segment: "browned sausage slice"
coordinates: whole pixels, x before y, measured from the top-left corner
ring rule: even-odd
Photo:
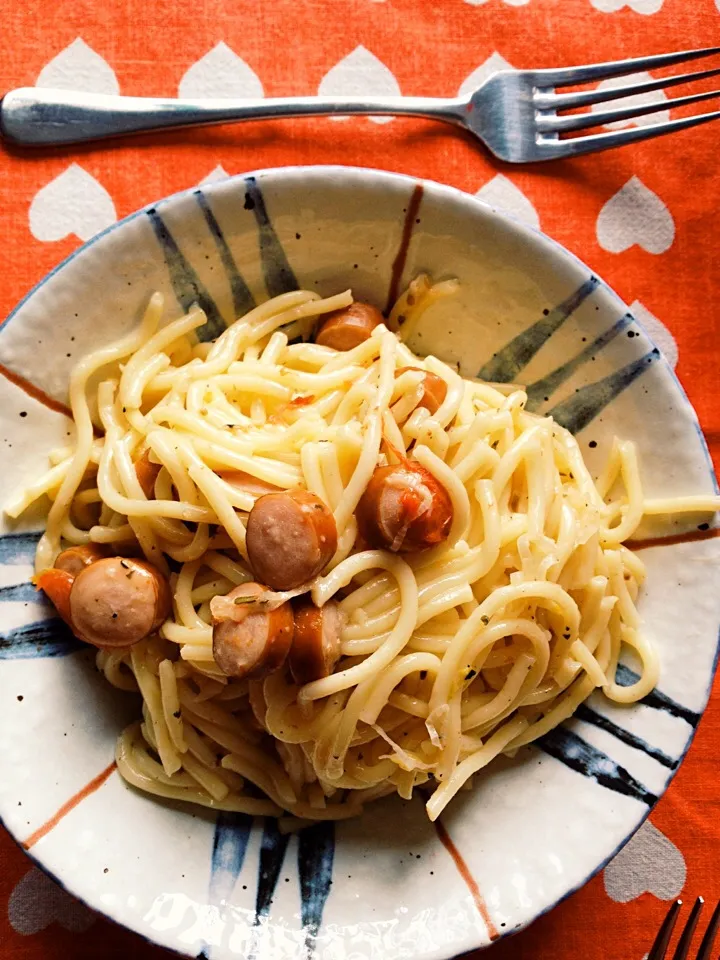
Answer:
[[[75,576],[86,567],[105,558],[107,554],[99,545],[91,543],[71,547],[61,552],[56,559],[54,567]]]
[[[148,449],[142,455],[135,463],[135,468],[136,476],[147,499],[153,499],[156,479],[163,465],[154,463],[150,459]]]
[[[377,308],[369,304],[361,302],[353,302],[350,306],[330,313],[326,315],[316,335],[315,340],[317,344],[329,347],[339,351],[346,351],[352,349],[370,338],[375,327],[384,322],[384,318]]]
[[[289,656],[289,667],[295,683],[304,684],[329,676],[332,672],[340,656],[340,638],[342,626],[342,615],[338,604],[331,600],[321,608],[316,607],[309,598],[304,598],[294,603],[295,619],[295,633]]]
[[[246,583],[236,587],[223,597],[215,597],[211,603],[211,612],[213,616],[213,654],[216,662],[226,675],[239,678],[248,677],[259,678],[280,668],[284,663],[293,640],[294,624],[292,607],[289,600],[272,609],[262,610],[262,601],[257,602],[267,591],[265,587],[257,583]]]
[[[156,630],[169,615],[171,604],[170,590],[166,580],[154,567],[143,561],[115,557],[102,559],[82,569],[75,578],[69,598],[71,625],[74,633],[81,639],[98,647],[111,648],[125,647],[143,639]]]
[[[370,546],[400,552],[413,552],[429,548],[442,542],[449,534],[453,516],[452,502],[446,490],[430,472],[417,463],[407,461],[401,464],[376,468],[355,512],[359,531]]]
[[[431,372],[427,371],[422,371],[418,368],[408,366],[397,369],[396,376],[399,376],[403,373],[409,371],[416,371],[424,373],[424,378],[422,382],[423,388],[423,395],[417,406],[426,408],[432,416],[436,412],[444,401],[447,393],[447,384],[442,378]]]
[[[219,476],[229,484],[241,492],[249,494],[250,496],[259,497],[270,493],[279,492],[280,488],[274,485],[253,476],[243,471],[236,471],[219,471]]]
[[[250,563],[258,580],[277,590],[290,590],[305,584],[319,573],[333,556],[337,546],[337,531],[333,515],[323,501],[308,491],[299,489],[259,497],[248,516],[246,544]]]

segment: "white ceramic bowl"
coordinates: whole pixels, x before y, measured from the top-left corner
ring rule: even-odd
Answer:
[[[619,709],[594,696],[578,717],[510,761],[500,761],[453,803],[438,831],[427,821],[422,802],[381,801],[356,822],[316,826],[288,839],[268,823],[158,802],[127,787],[112,767],[115,735],[138,710],[136,698],[110,689],[92,667],[92,653],[73,642],[27,582],[40,518],[0,530],[0,813],[6,826],[48,872],[89,905],[144,936],[184,954],[214,958],[304,956],[306,949],[327,960],[443,958],[474,948],[527,924],[589,878],[638,827],[678,766],[707,700],[717,647],[720,600],[717,541],[664,544],[643,551],[650,575],[640,604],[646,631],[661,652],[662,674],[658,691],[633,708]],[[654,496],[715,491],[712,466],[694,413],[668,365],[619,299],[582,264],[552,241],[454,189],[377,171],[331,167],[273,169],[183,193],[133,215],[84,245],[32,291],[0,330],[0,403],[3,413],[0,460],[5,492],[43,471],[48,450],[65,442],[70,425],[61,412],[71,366],[84,352],[115,339],[135,323],[151,292],[160,289],[176,313],[198,299],[218,327],[256,299],[299,285],[327,294],[351,286],[356,296],[385,307],[395,267],[403,284],[420,270],[461,280],[461,294],[425,314],[415,348],[460,362],[462,373],[530,383],[532,403],[578,432],[591,467],[599,465],[615,433],[638,443],[646,491]],[[659,533],[693,530],[702,517]]]

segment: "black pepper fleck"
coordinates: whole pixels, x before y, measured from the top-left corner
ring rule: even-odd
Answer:
[[[597,442],[593,440],[588,443],[589,447],[594,449],[595,448],[597,447]]]
[[[707,523],[700,523],[697,528],[698,530],[705,531],[709,529],[709,524]]]

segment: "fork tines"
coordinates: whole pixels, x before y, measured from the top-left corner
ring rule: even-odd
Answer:
[[[720,97],[720,89],[700,92],[660,102],[635,104],[612,109],[558,116],[557,111],[571,110],[697,81],[720,75],[720,68],[711,69],[630,84],[610,89],[562,93],[556,93],[554,87],[583,84],[670,66],[720,53],[720,46],[577,67],[533,71],[535,87],[533,102],[536,112],[536,129],[539,142],[556,142],[560,134],[631,119],[666,109],[681,107]],[[563,155],[579,154],[646,139],[670,132],[689,128],[720,117],[720,110],[616,132],[603,133],[561,141]]]
[[[665,960],[668,956],[668,949],[682,904],[682,900],[677,900],[670,908],[661,926],[654,943],[648,955],[646,960]],[[692,941],[703,907],[704,901],[702,897],[698,897],[686,922],[677,944],[672,960],[688,960]],[[704,935],[697,954],[695,960],[711,960],[711,956],[720,926],[720,901],[714,911]]]

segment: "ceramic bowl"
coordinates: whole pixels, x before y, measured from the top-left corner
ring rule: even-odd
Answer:
[[[7,828],[46,871],[87,904],[151,940],[194,958],[314,957],[341,960],[445,959],[518,930],[590,878],[635,831],[664,790],[686,751],[707,699],[716,655],[720,606],[717,540],[701,539],[698,516],[643,533],[661,538],[641,552],[649,573],[640,604],[645,630],[661,654],[662,672],[658,689],[635,707],[619,708],[594,695],[573,719],[512,759],[498,761],[432,826],[421,803],[388,799],[372,805],[358,821],[316,825],[290,837],[279,835],[275,823],[161,802],[125,786],[112,763],[117,732],[139,712],[136,698],[109,688],[93,666],[92,652],[72,640],[28,582],[41,516],[37,515],[0,530],[0,814]],[[420,270],[460,280],[460,293],[426,313],[413,345],[460,364],[462,373],[528,384],[531,408],[551,414],[577,434],[592,469],[598,469],[615,434],[636,441],[649,496],[709,493],[717,488],[696,415],[667,363],[619,298],[572,255],[547,238],[456,189],[377,171],[331,167],[266,170],[182,193],[136,213],[84,245],[34,289],[0,329],[0,468],[5,492],[34,479],[46,466],[48,450],[67,443],[73,427],[65,415],[69,369],[85,352],[116,339],[135,324],[152,291],[162,290],[174,316],[197,300],[206,309],[212,334],[256,301],[298,286],[329,294],[346,288],[381,307]],[[621,664],[620,682],[632,682],[634,664]]]

